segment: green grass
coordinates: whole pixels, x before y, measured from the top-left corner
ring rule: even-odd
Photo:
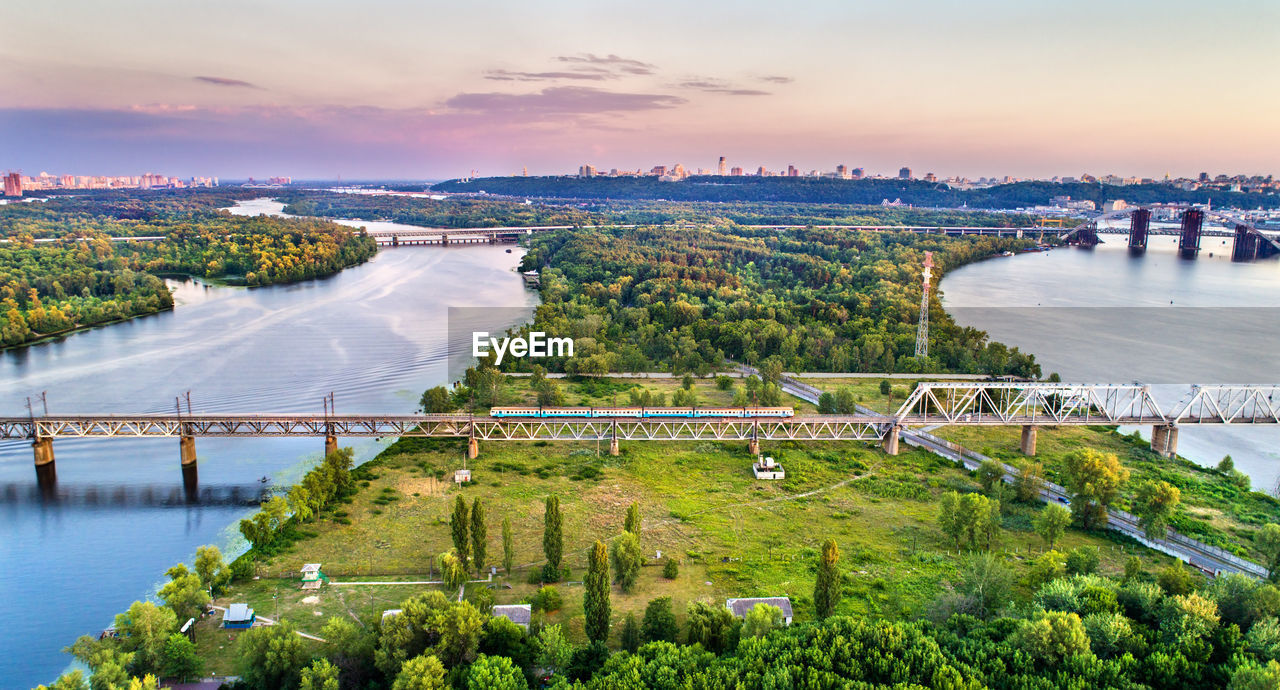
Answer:
[[[745,443],[625,443],[620,457],[596,456],[595,444],[481,442],[481,457],[468,463],[476,481],[461,488],[443,479],[462,465],[462,444],[451,440],[401,440],[358,472],[368,483],[340,511],[348,514],[349,525],[327,517],[305,527],[311,535],[257,565],[259,579],[239,584],[220,602],[247,601],[263,616],[279,606],[280,617],[315,635],[330,615],[346,616],[372,623],[382,611],[433,585],[326,587],[317,592],[298,590],[298,570],[304,562],[322,562],[324,572],[335,581],[430,579],[434,557],[451,547],[448,520],[455,494],[484,499],[488,521],[488,562],[497,564],[501,557],[501,521],[510,517],[516,541],[515,573],[495,579],[497,603],[519,602],[536,591],[526,578],[542,566],[541,535],[544,498],[559,495],[564,515],[565,563],[573,570],[569,583],[558,585],[566,603],[545,620],[563,624],[575,640],[582,641],[581,577],[589,543],[619,535],[627,505],[639,501],[644,522],[642,545],[649,560],[634,594],[612,591],[615,622],[630,612],[640,616],[650,598],[671,595],[679,615],[691,599],[719,602],[732,596],[790,595],[800,621],[811,617],[816,558],[823,539],[836,539],[847,575],[840,613],[889,618],[916,616],[954,577],[962,557],[936,527],[937,495],[948,489],[974,490],[973,478],[941,458],[915,450],[891,458],[861,443],[768,443],[763,450],[785,464],[787,480],[761,483],[751,476]],[[1011,506],[1000,548],[1019,571],[1044,548],[1029,528],[1033,506]],[[1092,544],[1102,547],[1104,571],[1118,573],[1132,552],[1155,564],[1168,561],[1152,551],[1073,531],[1058,548]],[[661,577],[661,563],[670,555],[680,560],[680,576],[672,582]]]
[[[1171,525],[1176,531],[1253,559],[1261,558],[1252,547],[1254,532],[1268,522],[1280,522],[1280,500],[1262,493],[1239,488],[1215,469],[1203,467],[1183,458],[1166,459],[1152,452],[1148,443],[1139,438],[1120,434],[1110,427],[1040,427],[1037,436],[1037,461],[1042,462],[1050,479],[1062,483],[1063,460],[1070,453],[1085,446],[1116,455],[1131,474],[1117,506],[1128,510],[1133,495],[1142,483],[1149,480],[1166,481],[1181,489],[1182,505]],[[932,432],[981,453],[1012,463],[1025,457],[1019,451],[1020,427],[945,427]]]
[[[558,384],[565,395],[565,405],[573,407],[630,407],[629,392],[632,388],[641,388],[655,394],[661,393],[665,395],[666,403],[670,407],[673,395],[682,385],[682,378],[592,378],[574,379],[551,379]],[[735,389],[719,390],[714,378],[695,378],[694,385],[699,407],[731,407]],[[528,377],[508,376],[500,395],[500,405],[536,405],[536,392],[531,388]],[[781,404],[795,408],[797,412],[816,412],[816,407],[808,403],[786,395]],[[733,378],[734,388],[745,387],[745,381],[739,378]]]

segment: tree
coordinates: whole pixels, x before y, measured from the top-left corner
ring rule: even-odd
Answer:
[[[185,565],[180,563],[166,571],[171,580],[159,590],[158,595],[175,614],[180,621],[185,622],[188,618],[198,617],[210,600],[210,595],[200,577],[187,569]]]
[[[485,523],[485,517],[484,508],[478,496],[473,503],[471,511],[471,549],[473,562],[475,570],[482,575],[487,554],[487,527]]]
[[[1050,550],[1037,557],[1032,564],[1031,571],[1027,577],[1028,583],[1032,589],[1037,589],[1046,583],[1066,575],[1066,556],[1055,550]]]
[[[639,625],[633,613],[628,613],[624,621],[624,625],[620,634],[620,647],[625,651],[634,653],[641,646],[641,635]]]
[[[1084,526],[1090,529],[1104,526],[1106,522],[1107,508],[1117,496],[1120,488],[1129,477],[1129,471],[1121,465],[1116,455],[1085,448],[1071,453],[1065,459],[1066,486],[1072,493],[1072,509],[1074,516]]]
[[[594,640],[587,644],[574,650],[566,674],[570,680],[578,682],[585,682],[589,680],[603,667],[610,657],[609,647],[604,642]]]
[[[687,610],[687,639],[689,644],[701,644],[704,649],[716,654],[720,654],[734,647],[737,642],[736,620],[726,607],[698,601],[689,602]]]
[[[450,667],[472,662],[476,657],[480,639],[484,629],[485,617],[469,602],[463,601],[444,608],[438,618],[439,623],[436,631],[440,637],[433,650],[444,665]]]
[[[451,535],[456,555],[465,569],[470,559],[471,543],[469,537],[469,510],[464,497],[460,494],[456,497],[455,505],[450,521]]]
[[[608,577],[609,569],[608,557],[604,543],[598,540],[593,545],[589,554],[587,572],[583,579],[584,591],[584,630],[588,640],[599,641],[606,641],[608,636],[610,615],[610,597]]]
[[[1224,456],[1217,466],[1217,470],[1224,475],[1230,475],[1235,469],[1234,462],[1230,454]]]
[[[837,389],[835,396],[834,403],[835,412],[839,414],[851,414],[856,412],[857,406],[856,397],[851,387],[844,386]]]
[[[122,651],[108,640],[101,640],[86,635],[80,637],[69,647],[62,650],[72,655],[91,670],[90,684],[93,690],[112,690],[113,687],[126,685],[130,676],[128,671],[135,654]]]
[[[1266,523],[1255,535],[1255,548],[1263,555],[1263,564],[1268,568],[1271,581],[1280,581],[1280,525],[1273,523]]]
[[[745,615],[742,631],[743,637],[763,637],[773,630],[782,628],[785,624],[785,617],[783,612],[780,608],[762,602],[757,604]]]
[[[194,643],[184,635],[177,633],[172,633],[167,641],[162,651],[160,669],[165,677],[178,678],[184,682],[189,678],[200,675],[203,665],[197,653]]]
[[[1010,600],[1013,584],[1013,576],[1001,558],[989,551],[972,555],[965,561],[957,590],[967,597],[977,615],[984,618],[994,614],[1003,608]]]
[[[543,544],[544,554],[547,560],[547,567],[544,573],[544,581],[558,581],[561,567],[563,549],[562,518],[558,497],[551,496],[546,499],[544,515],[544,525]],[[547,574],[553,574],[552,578],[548,579]]]
[[[950,491],[941,496],[939,502],[939,526],[943,532],[953,540],[957,546],[961,546],[966,527],[961,520],[959,506],[960,497],[957,491]]]
[[[421,397],[420,404],[420,408],[424,413],[431,414],[436,414],[445,413],[453,411],[456,407],[453,402],[452,397],[448,389],[442,386],[436,386],[425,391]]]
[[[157,606],[151,602],[134,602],[126,612],[116,616],[115,624],[121,640],[121,645],[125,652],[132,652],[133,656],[128,670],[135,675],[141,675],[159,670],[164,647],[168,641],[169,635],[177,630],[177,617],[171,609]]]
[[[538,665],[556,673],[563,671],[569,663],[573,650],[572,646],[565,637],[560,625],[550,625],[544,627],[538,634]]]
[[[58,677],[51,686],[39,685],[34,690],[89,690],[90,684],[84,680],[83,672],[77,669],[69,672]]]
[[[818,564],[818,568],[813,597],[816,614],[819,619],[825,618],[833,614],[840,601],[842,594],[842,587],[841,576],[838,570],[839,550],[834,540],[829,539],[822,545],[822,551]]]
[[[295,687],[299,684],[301,668],[309,661],[310,656],[302,638],[297,635],[289,622],[276,625],[252,628],[240,634],[236,644],[237,666],[241,680],[246,686],[255,690],[274,690],[278,688]]]
[[[303,668],[300,673],[299,690],[339,690],[339,668],[327,659],[321,658],[313,661],[310,666]]]
[[[618,583],[623,592],[630,593],[634,588],[638,579],[638,574],[643,563],[643,557],[637,536],[630,532],[624,532],[612,543],[612,559],[614,574],[614,581]]]
[[[392,690],[443,690],[448,686],[445,680],[446,671],[438,658],[429,654],[425,654],[408,660],[402,666],[392,686]]]
[[[510,576],[514,562],[514,539],[509,518],[504,517],[502,524],[502,534],[503,552],[502,565],[507,575]]]
[[[677,622],[672,609],[672,601],[670,597],[660,597],[650,601],[647,606],[641,624],[641,636],[644,642],[675,642],[679,632]]]
[[[886,396],[890,395],[892,389],[890,381],[887,379],[882,379],[879,384],[879,390],[880,394]]]
[[[1181,494],[1178,488],[1164,481],[1148,481],[1139,487],[1132,511],[1139,517],[1139,521],[1149,539],[1162,539],[1166,536],[1169,522],[1180,503]]]
[[[1064,533],[1071,520],[1071,513],[1067,508],[1055,503],[1050,503],[1043,508],[1033,521],[1035,532],[1045,541],[1047,548],[1052,549]]]
[[[1080,617],[1074,612],[1049,611],[1036,620],[1024,621],[1015,636],[1015,644],[1043,666],[1054,667],[1073,656],[1088,652],[1090,648],[1090,641]]]
[[[467,579],[467,570],[460,559],[452,552],[445,552],[438,557],[439,566],[445,587],[451,590],[455,590],[463,586]]]
[[[1167,597],[1161,611],[1159,624],[1161,635],[1166,642],[1178,646],[1184,646],[1190,641],[1206,638],[1218,626],[1219,618],[1217,607],[1214,602],[1196,593]]]
[[[1043,466],[1039,463],[1024,460],[1019,466],[1014,483],[1015,497],[1019,502],[1030,503],[1037,502],[1045,485],[1043,477]]]
[[[979,481],[985,493],[991,495],[997,484],[1002,483],[1005,473],[1005,469],[1001,463],[995,460],[989,459],[982,462],[977,471]]]
[[[522,671],[514,665],[510,659],[505,657],[481,655],[470,667],[467,678],[467,690],[527,690],[528,684]]]
[[[825,391],[820,394],[817,405],[819,414],[836,414],[836,398],[830,391]]]
[[[1097,546],[1083,546],[1071,550],[1067,556],[1065,564],[1068,573],[1078,575],[1095,573],[1100,565],[1100,554]]]
[[[628,532],[634,535],[638,542],[641,535],[642,522],[638,502],[632,502],[628,508],[624,523],[624,532]]]
[[[210,545],[197,547],[194,569],[205,588],[209,590],[211,594],[216,595],[223,591],[230,579],[231,574],[218,547]]]
[[[1161,570],[1157,577],[1157,583],[1169,596],[1187,594],[1196,588],[1196,579],[1180,560]]]

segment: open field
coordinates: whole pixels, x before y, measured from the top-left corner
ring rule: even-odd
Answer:
[[[629,392],[633,387],[649,391],[652,395],[664,395],[665,405],[671,405],[672,395],[683,386],[681,378],[602,378],[577,379],[561,378],[553,379],[564,393],[566,406],[581,407],[630,407]],[[717,387],[715,378],[694,378],[694,387],[699,407],[731,407],[735,390],[744,386],[744,379],[734,377],[733,388],[722,390]],[[523,405],[536,406],[536,392],[532,389],[528,377],[508,377],[499,398],[502,405]],[[784,394],[782,404],[796,408],[797,414],[816,412],[816,406]]]
[[[1116,506],[1129,509],[1129,502],[1139,486],[1148,479],[1166,481],[1181,489],[1182,505],[1170,527],[1184,534],[1256,560],[1261,557],[1253,548],[1254,532],[1268,522],[1280,522],[1280,500],[1266,494],[1237,486],[1216,469],[1203,467],[1182,458],[1166,459],[1150,451],[1148,442],[1134,436],[1121,435],[1111,427],[1040,427],[1038,432],[1036,461],[1043,463],[1048,479],[1062,483],[1063,460],[1071,452],[1084,447],[1115,454],[1132,473]],[[932,433],[1013,465],[1025,458],[1019,450],[1020,427],[942,427]]]
[[[541,542],[544,498],[558,495],[564,516],[565,561],[573,574],[558,586],[565,604],[543,620],[563,624],[574,641],[583,642],[581,578],[588,544],[620,534],[627,505],[638,501],[644,521],[641,543],[649,561],[633,594],[612,593],[615,627],[628,612],[641,616],[649,599],[671,595],[680,619],[688,600],[722,601],[731,596],[790,595],[799,621],[811,618],[815,562],[823,539],[836,539],[846,577],[839,613],[888,618],[919,616],[955,575],[963,557],[937,528],[937,495],[949,489],[976,490],[975,480],[947,461],[916,450],[892,458],[860,443],[769,443],[764,450],[786,466],[787,480],[766,483],[753,478],[744,444],[624,443],[620,457],[598,456],[594,444],[544,443],[482,444],[480,458],[468,462],[476,481],[460,487],[447,480],[462,465],[463,444],[453,441],[414,439],[400,441],[358,472],[361,488],[351,502],[302,529],[311,535],[256,565],[259,579],[235,585],[232,594],[217,602],[246,601],[268,618],[275,611],[302,630],[316,635],[330,615],[347,616],[370,623],[404,598],[438,585],[326,586],[317,592],[298,589],[298,570],[304,562],[320,562],[332,581],[433,580],[434,557],[450,548],[449,517],[456,494],[486,504],[489,565],[502,560],[501,521],[510,518],[515,538],[515,570],[509,578],[500,571],[492,584],[497,604],[521,602],[537,590],[527,579],[543,565]],[[1029,525],[1039,506],[1009,505],[1000,546],[1019,575],[1027,571],[1026,561],[1045,549]],[[1138,554],[1152,567],[1170,560],[1140,547],[1072,530],[1058,546],[1060,550],[1090,544],[1101,547],[1103,572],[1118,573],[1128,555]],[[681,570],[674,581],[663,578],[661,565],[667,556],[677,557]],[[203,636],[221,643],[229,633],[219,630]]]

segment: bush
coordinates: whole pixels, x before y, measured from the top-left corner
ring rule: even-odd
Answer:
[[[719,390],[726,391],[731,389],[733,385],[733,379],[726,375],[721,375],[716,378],[716,385]]]
[[[1078,547],[1069,552],[1065,565],[1067,572],[1074,575],[1092,574],[1096,572],[1100,563],[1099,549],[1094,546]]]
[[[663,577],[667,579],[675,579],[678,577],[679,569],[677,561],[673,558],[669,557],[666,561],[663,570]]]
[[[1196,589],[1196,579],[1180,560],[1179,562],[1162,570],[1157,577],[1157,583],[1168,595],[1173,596],[1186,594]]]
[[[549,612],[553,612],[559,610],[563,605],[562,597],[556,588],[547,584],[541,588],[531,599],[532,608],[536,611]]]

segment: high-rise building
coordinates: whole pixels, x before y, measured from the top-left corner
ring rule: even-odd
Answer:
[[[582,164],[579,169],[579,177],[594,177],[597,173],[596,169],[593,165],[587,164]]]
[[[726,159],[724,156],[720,156],[718,163],[717,174],[720,176],[725,176],[727,171],[726,166]]]
[[[1205,183],[1209,182],[1210,178],[1208,172],[1200,172],[1197,180],[1201,183]]]
[[[788,165],[787,172],[787,177],[799,177],[799,170],[792,165]]]
[[[4,195],[21,197],[23,190],[21,174],[17,172],[9,172],[4,179]]]
[[[731,168],[730,173],[731,176],[743,176],[744,172],[743,168],[738,166],[734,166],[736,167]]]
[[[836,165],[836,174],[838,178],[843,179],[849,179],[849,173],[847,165],[843,164]]]
[[[650,174],[657,176],[663,176],[667,174],[667,166],[661,165],[652,167]]]
[[[937,182],[937,178],[935,174],[931,172],[927,172],[923,179],[927,182],[932,183]]]
[[[901,179],[909,180],[912,179],[912,173],[910,167],[903,167],[899,170],[898,177]]]
[[[851,179],[862,179],[864,175],[864,169],[859,167],[860,168],[854,168],[850,173]]]
[[[768,176],[768,170],[763,166],[758,167],[757,176],[763,177]]]

